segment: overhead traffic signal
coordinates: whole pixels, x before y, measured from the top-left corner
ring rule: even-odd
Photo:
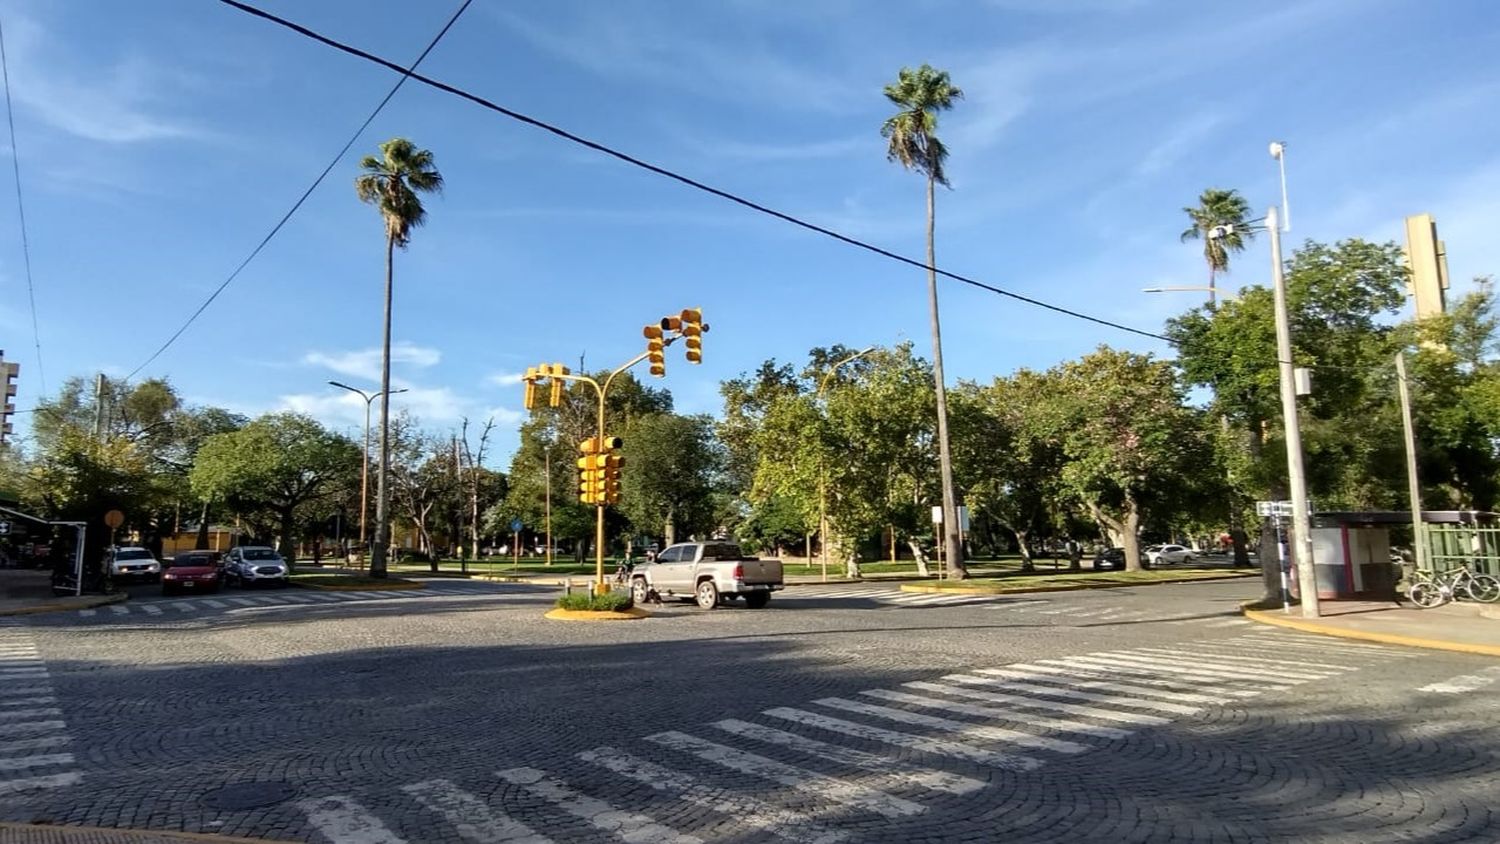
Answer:
[[[536,389],[545,383],[550,385],[549,405],[556,408],[560,405],[564,387],[564,377],[570,375],[571,371],[561,363],[543,364],[533,367],[528,367],[522,378],[525,388],[524,407],[529,410],[535,407],[536,399]]]
[[[680,331],[685,340],[685,357],[688,362],[694,364],[700,364],[702,359],[702,334],[707,328],[702,322],[701,309],[695,308],[683,309],[680,315]]]
[[[647,352],[651,375],[662,378],[665,374],[664,339],[663,331],[665,325],[648,325],[643,328],[643,334],[647,341]]]

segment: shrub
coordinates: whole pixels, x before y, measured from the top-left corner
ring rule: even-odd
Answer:
[[[577,592],[560,596],[555,604],[559,609],[572,610],[605,611],[617,611],[627,609],[633,605],[630,593],[623,591],[613,591],[597,596],[587,592]]]

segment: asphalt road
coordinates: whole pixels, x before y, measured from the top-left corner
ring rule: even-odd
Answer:
[[[764,842],[1500,841],[1500,817],[1492,813],[1500,736],[1500,678],[1491,659],[1329,640],[1243,622],[1234,607],[1256,584],[1228,582],[995,598],[908,595],[889,585],[794,587],[762,611],[667,605],[648,621],[590,624],[544,621],[553,591],[539,586],[436,580],[419,593],[316,593],[273,589],[151,600],[0,625],[0,820],[180,830],[319,842]]]

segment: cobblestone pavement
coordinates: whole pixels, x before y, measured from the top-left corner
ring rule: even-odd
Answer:
[[[647,621],[603,625],[542,620],[551,592],[531,585],[473,585],[423,596],[109,616],[36,618],[0,630],[0,820],[192,831],[322,842],[797,842],[1500,841],[1500,818],[1491,813],[1500,737],[1500,688],[1492,660],[1323,638],[1277,628],[1227,624],[1246,584],[1211,582],[908,607],[867,596],[788,590],[764,610],[666,605]]]

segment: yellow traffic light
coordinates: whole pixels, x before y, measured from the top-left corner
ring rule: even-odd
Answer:
[[[679,330],[681,323],[680,317],[675,316],[663,317],[660,323],[662,330],[667,331],[675,331]]]
[[[648,325],[643,328],[643,335],[647,341],[647,349],[650,372],[654,377],[661,377],[665,375],[665,364],[663,328],[657,325]]]
[[[689,308],[683,310],[680,315],[681,326],[680,330],[685,342],[685,357],[688,362],[694,364],[700,364],[702,359],[702,334],[708,329],[702,322],[702,313],[700,308]]]
[[[611,453],[607,455],[603,473],[603,490],[606,503],[617,504],[620,498],[621,484],[620,474],[623,463],[623,457],[616,453]]]
[[[564,383],[560,378],[551,378],[550,407],[560,407]]]

